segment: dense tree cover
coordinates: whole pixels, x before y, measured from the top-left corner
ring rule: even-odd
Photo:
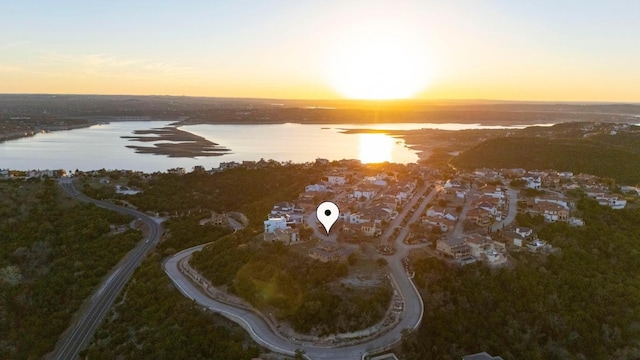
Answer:
[[[347,265],[334,262],[324,263],[294,253],[281,243],[256,245],[248,244],[247,234],[237,233],[221,239],[193,256],[191,264],[196,268],[216,286],[227,285],[229,289],[261,309],[268,307],[274,310],[277,317],[289,321],[296,330],[305,333],[312,331],[322,335],[356,330],[368,327],[381,320],[387,309],[391,298],[391,290],[389,284],[364,291],[344,285],[338,285],[338,280],[348,274]]]
[[[487,140],[479,145],[464,152],[450,161],[454,166],[469,169],[484,167],[497,168],[555,169],[577,173],[587,173],[602,177],[610,177],[622,183],[633,184],[640,182],[640,149],[632,146],[615,146],[592,139],[555,139],[532,137],[524,137],[520,138],[508,137]]]
[[[190,173],[181,176],[169,174],[160,174],[143,186],[144,191],[136,195],[122,197],[144,210],[166,212],[181,212],[197,209],[211,209],[219,212],[238,211],[245,213],[254,225],[260,224],[270,209],[276,202],[295,199],[300,192],[304,191],[305,185],[319,181],[322,175],[321,168],[302,165],[280,165],[276,163],[270,167],[255,169],[237,168],[228,170],[211,175],[204,173]]]
[[[578,204],[587,225],[582,228],[572,228],[563,223],[552,224],[540,231],[540,237],[561,248],[561,252],[551,255],[520,253],[514,254],[513,268],[492,270],[481,264],[462,267],[450,267],[437,259],[429,258],[417,261],[415,265],[417,284],[424,298],[425,317],[419,329],[403,338],[402,349],[407,359],[442,358],[459,358],[464,354],[486,351],[507,359],[637,359],[640,354],[640,281],[637,275],[640,271],[640,212],[636,210],[613,210],[583,198]]]
[[[161,256],[156,252],[149,256],[137,270],[105,321],[96,333],[90,347],[82,353],[88,359],[187,359],[250,359],[258,356],[260,352],[259,348],[240,327],[217,315],[202,311],[197,304],[180,294],[170,283],[160,266]]]
[[[36,359],[53,350],[55,343],[62,332],[69,326],[72,315],[103,277],[142,237],[138,231],[130,230],[120,234],[110,234],[110,224],[128,224],[130,218],[87,204],[76,203],[62,196],[56,184],[52,180],[35,181],[4,181],[0,183],[0,273],[0,352],[5,357],[13,359]]]
[[[216,240],[232,232],[231,228],[227,227],[214,226],[210,224],[204,225],[199,225],[199,221],[203,215],[193,214],[195,215],[184,216],[168,219],[163,225],[165,229],[165,235],[162,241],[157,247],[158,251],[163,255],[170,255],[175,253],[180,250],[206,243]]]

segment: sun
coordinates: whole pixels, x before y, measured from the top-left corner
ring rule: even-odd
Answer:
[[[335,49],[328,62],[328,73],[329,81],[335,90],[346,98],[379,100],[412,98],[429,85],[431,76],[431,63],[419,43],[415,44],[410,37],[392,32],[377,34],[373,32],[366,32],[358,37],[353,36]]]

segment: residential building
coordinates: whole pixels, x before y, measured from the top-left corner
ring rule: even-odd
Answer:
[[[545,221],[550,222],[555,222],[559,221],[566,222],[569,217],[569,210],[563,206],[555,203],[547,202],[539,202],[537,206],[538,212],[544,217]]]
[[[474,223],[479,226],[486,226],[491,224],[493,220],[490,212],[484,209],[479,208],[470,209],[467,213],[466,218]]]
[[[442,240],[438,240],[436,245],[436,249],[442,254],[455,259],[460,259],[465,258],[470,256],[470,248],[466,243],[465,239],[460,237],[461,238],[449,238]]]
[[[491,245],[492,241],[489,237],[477,234],[473,234],[465,236],[465,241],[470,250],[471,255],[477,258],[481,258],[484,253],[488,250],[491,249]]]
[[[268,233],[272,233],[277,229],[286,229],[289,227],[287,223],[287,218],[284,216],[269,216],[269,218],[268,219],[264,221],[264,232]]]
[[[339,175],[333,174],[335,175],[329,175],[327,176],[328,180],[328,183],[332,185],[345,185],[346,183],[346,177],[343,175]]]

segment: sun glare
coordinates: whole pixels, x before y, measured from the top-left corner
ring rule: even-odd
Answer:
[[[394,141],[393,138],[383,134],[359,134],[360,139],[360,161],[363,163],[371,163],[392,162],[392,153]]]
[[[377,31],[364,31],[360,34],[353,35],[338,46],[328,62],[328,73],[329,81],[336,91],[345,97],[353,99],[370,99],[375,100],[412,98],[430,84],[431,64],[423,48],[409,35],[392,31],[383,32],[378,28]]]

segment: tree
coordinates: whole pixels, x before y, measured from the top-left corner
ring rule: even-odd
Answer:
[[[358,259],[357,255],[355,253],[351,253],[348,257],[347,259],[349,264],[350,265],[352,266],[356,264]]]

